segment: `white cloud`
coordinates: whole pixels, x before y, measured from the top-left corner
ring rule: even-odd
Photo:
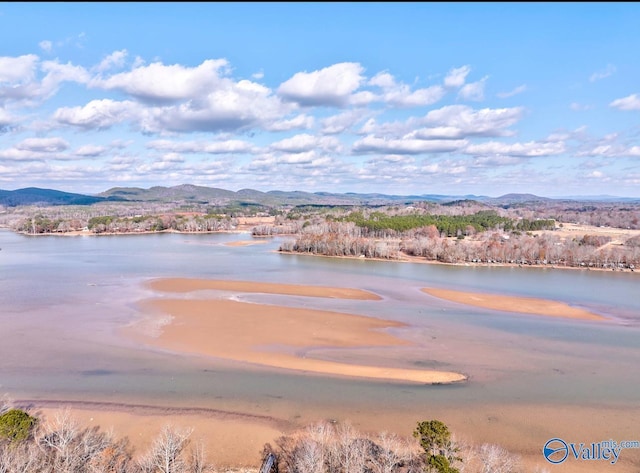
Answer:
[[[252,78],[256,80],[260,80],[264,78],[264,72],[262,71],[258,71],[260,72],[253,73],[251,76]]]
[[[604,139],[598,144],[586,150],[577,153],[577,156],[602,157],[610,158],[629,157],[640,157],[640,146],[636,146],[628,147],[616,142],[613,140],[608,140]]]
[[[406,84],[396,82],[395,78],[388,72],[379,73],[370,80],[368,84],[383,88],[383,94],[379,99],[390,105],[398,107],[406,107],[430,105],[442,99],[446,93],[443,87],[438,85],[411,91],[410,87]],[[368,98],[371,102],[378,98],[372,93]]]
[[[0,107],[0,132],[2,132],[2,129],[7,126],[10,125],[16,121],[16,119],[5,110],[4,109]]]
[[[372,153],[393,154],[414,154],[450,152],[459,150],[469,143],[465,140],[425,140],[406,138],[408,139],[394,139],[390,140],[379,138],[370,135],[357,141],[353,145],[353,152],[357,154],[368,154]]]
[[[16,148],[23,151],[42,152],[47,153],[60,152],[68,149],[69,145],[66,141],[58,137],[54,137],[52,138],[29,138],[25,139],[16,145]]]
[[[340,142],[337,138],[329,136],[318,137],[307,134],[300,134],[271,144],[270,149],[287,153],[299,153],[311,151],[317,149],[328,151],[335,151],[341,148]]]
[[[56,110],[53,115],[53,119],[59,123],[89,129],[105,129],[131,118],[136,115],[137,106],[134,102],[128,101],[115,101],[108,99],[94,100],[82,107],[66,107]]]
[[[276,97],[272,96],[270,90],[262,85],[245,80],[236,83],[226,78],[217,88],[206,95],[195,100],[191,100],[177,105],[145,109],[139,125],[144,132],[154,133],[173,132],[187,132],[202,131],[209,132],[234,131],[256,127],[261,127],[265,128],[284,115],[290,112],[291,107],[285,105]]]
[[[445,78],[444,83],[445,87],[450,88],[457,88],[461,87],[465,84],[466,76],[470,73],[471,69],[469,65],[465,65],[461,67],[451,69]]]
[[[8,86],[15,87],[16,85],[31,82],[35,76],[37,64],[39,60],[38,56],[32,54],[15,57],[0,57],[0,86],[7,84]]]
[[[76,156],[89,157],[97,157],[102,155],[109,149],[103,146],[87,144],[89,145],[84,145],[78,148],[74,153]]]
[[[527,90],[527,86],[524,84],[517,87],[510,91],[506,92],[496,93],[497,97],[502,98],[508,98],[519,94],[522,93]]]
[[[326,118],[321,121],[321,132],[324,134],[337,134],[342,133],[348,130],[371,113],[367,111],[360,109],[355,110],[349,110]]]
[[[198,99],[216,90],[229,88],[229,79],[223,78],[228,66],[226,59],[208,59],[198,66],[191,68],[177,64],[167,65],[157,62],[147,66],[141,65],[128,72],[119,73],[106,78],[98,77],[93,78],[89,84],[90,87],[122,91],[140,100],[155,103],[165,103],[188,99]]]
[[[620,110],[631,111],[640,110],[640,96],[637,94],[633,94],[626,97],[614,100],[610,104],[611,107],[617,108]]]
[[[268,131],[278,132],[279,131],[288,131],[296,129],[309,129],[314,126],[315,120],[313,116],[304,114],[301,114],[291,119],[285,119],[264,123],[264,129]]]
[[[476,156],[501,156],[524,157],[541,157],[561,154],[567,150],[563,142],[537,142],[533,141],[524,143],[516,143],[510,144],[492,141],[484,143],[468,145],[465,149],[463,153]]]
[[[346,62],[332,65],[322,69],[311,72],[299,72],[280,85],[277,93],[286,100],[296,102],[304,106],[344,106],[348,104],[350,95],[359,88],[364,79],[362,75],[364,70],[361,64]]]
[[[633,146],[628,150],[627,154],[630,156],[636,157],[640,157],[640,146]]]
[[[524,111],[523,107],[502,108],[496,109],[486,108],[477,110],[465,105],[450,105],[429,112],[421,122],[434,127],[415,131],[416,137],[435,138],[457,138],[471,136],[482,136],[486,137],[499,136],[509,136],[514,133],[505,129],[515,124],[522,118]]]
[[[122,49],[124,50],[115,51],[104,58],[96,68],[97,71],[102,72],[106,71],[113,68],[119,68],[123,67],[128,53],[126,49]]]
[[[494,168],[500,166],[516,165],[522,162],[522,157],[498,155],[499,156],[493,156],[488,157],[486,156],[473,158],[472,167],[477,168]]]
[[[484,89],[485,83],[489,76],[486,76],[479,81],[473,83],[465,84],[460,90],[458,94],[458,98],[465,100],[478,101],[484,100]]]
[[[596,72],[591,75],[589,79],[590,82],[594,82],[609,77],[615,73],[616,72],[616,68],[614,65],[608,64],[606,68],[602,70]]]
[[[49,98],[57,92],[62,82],[70,82],[85,83],[89,77],[85,69],[80,66],[75,66],[70,63],[62,64],[57,61],[45,61],[39,64],[39,58],[33,54],[15,58],[9,57],[0,57],[0,101],[21,101],[27,105],[32,105],[37,101]],[[39,82],[36,77],[38,66],[45,74]]]
[[[197,153],[220,154],[236,154],[253,153],[257,152],[258,148],[249,142],[238,140],[215,141],[211,142],[203,141],[181,141],[183,142],[164,140],[156,140],[146,144],[147,148],[156,150],[169,151],[175,153]]]

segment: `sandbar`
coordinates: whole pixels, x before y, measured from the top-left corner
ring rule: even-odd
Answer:
[[[267,243],[267,241],[265,240],[240,240],[236,241],[233,241],[225,243],[225,246],[238,247],[244,246],[248,246]]]
[[[357,315],[326,311],[249,303],[220,299],[152,299],[140,302],[140,308],[154,319],[163,321],[161,326],[154,326],[144,319],[124,332],[139,342],[171,351],[228,359],[270,367],[321,374],[427,384],[445,384],[467,380],[465,375],[449,371],[418,370],[380,366],[368,366],[335,362],[312,357],[314,350],[334,348],[383,347],[411,346],[411,343],[383,331],[388,328],[405,326],[401,323]]]
[[[535,298],[471,292],[434,288],[421,288],[422,291],[435,297],[467,305],[495,310],[520,313],[596,321],[603,321],[608,319],[600,315],[579,308],[573,307],[566,303],[557,301]]]
[[[364,290],[348,288],[273,283],[263,282],[182,278],[164,278],[148,281],[147,286],[153,290],[157,291],[175,293],[183,293],[201,290],[215,290],[260,293],[331,298],[365,300],[382,300],[380,296]]]

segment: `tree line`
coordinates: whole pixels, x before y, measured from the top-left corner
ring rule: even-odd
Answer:
[[[328,221],[309,225],[301,229],[294,239],[282,242],[280,251],[330,256],[347,256],[398,260],[411,256],[446,263],[504,263],[526,265],[554,265],[558,266],[633,270],[640,265],[640,252],[639,237],[630,238],[621,245],[611,245],[609,237],[590,235],[572,239],[563,239],[551,232],[538,235],[532,235],[516,231],[509,233],[494,230],[473,234],[475,227],[466,231],[467,237],[450,238],[434,224],[391,234],[378,232],[372,237],[369,230],[351,222]]]

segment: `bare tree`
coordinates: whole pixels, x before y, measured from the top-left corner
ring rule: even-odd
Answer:
[[[183,452],[188,444],[192,429],[180,430],[169,425],[165,425],[151,447],[148,453],[141,458],[139,462],[141,470],[145,473],[186,473],[188,464],[184,457]]]
[[[510,473],[515,472],[519,464],[519,458],[498,445],[490,444],[484,444],[480,446],[478,453],[479,458],[482,464],[482,473]]]

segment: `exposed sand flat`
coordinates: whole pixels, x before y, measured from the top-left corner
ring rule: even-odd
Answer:
[[[333,287],[285,284],[260,282],[179,278],[164,278],[150,281],[147,285],[153,290],[165,292],[183,293],[201,290],[216,290],[261,293],[330,298],[370,300],[381,300],[380,296],[370,292],[358,289]]]
[[[576,308],[562,302],[535,298],[510,296],[493,294],[477,293],[444,289],[428,288],[423,288],[422,291],[432,296],[463,304],[495,310],[558,317],[598,321],[603,321],[607,319],[602,316],[583,309]]]
[[[148,328],[148,321],[143,321],[126,332],[141,342],[178,352],[197,354],[280,368],[323,374],[400,381],[425,384],[458,382],[467,379],[464,375],[452,372],[427,370],[419,370],[347,364],[306,357],[315,349],[322,348],[391,347],[411,344],[406,341],[381,331],[386,328],[403,326],[404,324],[361,316],[325,311],[246,303],[227,300],[154,299],[142,302],[141,307],[145,312],[172,316],[167,324],[152,332]]]
[[[267,241],[265,240],[240,240],[238,241],[234,241],[225,243],[225,246],[238,247],[244,246],[248,246],[267,243]]]

